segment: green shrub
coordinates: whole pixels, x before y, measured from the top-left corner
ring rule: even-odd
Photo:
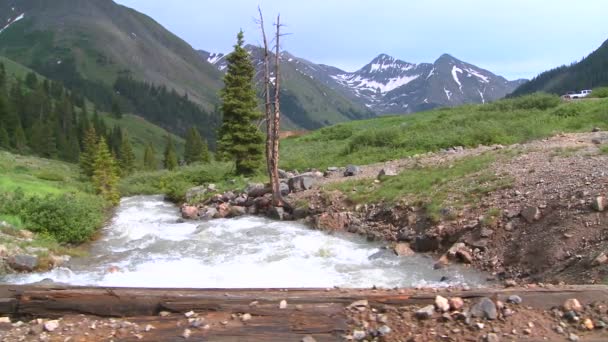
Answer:
[[[39,179],[50,181],[59,182],[65,181],[65,177],[62,175],[52,171],[44,170],[45,171],[40,171],[34,174],[35,177]]]
[[[31,197],[21,201],[21,209],[20,213],[25,225],[31,230],[38,233],[49,236],[61,243],[81,243],[89,240],[96,230],[102,225],[104,218],[104,210],[105,204],[98,196],[86,195],[64,194],[58,196],[48,195],[44,197]]]
[[[593,90],[590,96],[596,98],[608,98],[608,87],[600,87],[593,89]]]
[[[347,146],[345,153],[349,154],[359,150],[365,147],[374,147],[387,148],[398,147],[400,144],[399,140],[400,138],[400,128],[389,128],[387,129],[372,129],[364,131],[354,136]]]
[[[575,103],[570,103],[568,104],[564,104],[558,107],[554,110],[553,110],[552,114],[559,117],[572,117],[577,116],[582,112],[582,108]]]

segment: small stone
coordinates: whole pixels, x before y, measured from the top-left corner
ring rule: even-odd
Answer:
[[[149,324],[148,324],[144,327],[144,331],[147,332],[151,331],[152,330],[156,328],[153,325]]]
[[[532,330],[530,329],[524,329],[523,332],[525,335],[530,335],[532,334]]]
[[[534,221],[538,221],[541,217],[541,213],[538,207],[530,206],[526,206],[521,210],[520,215],[529,223],[533,223]]]
[[[570,311],[581,312],[583,309],[582,305],[580,303],[577,299],[573,298],[566,300],[563,305],[563,309],[566,311]]]
[[[352,309],[350,308],[355,308],[366,307],[369,305],[368,300],[358,300],[350,304],[347,308]]]
[[[464,302],[462,298],[458,297],[453,297],[448,300],[451,309],[456,311],[462,309],[464,305]]]
[[[488,333],[486,336],[485,341],[488,342],[499,342],[500,340],[499,336],[497,334],[493,333]]]
[[[608,256],[603,252],[602,252],[594,259],[592,264],[595,266],[598,266],[604,264],[608,262]]]
[[[595,211],[601,212],[605,210],[606,206],[606,198],[603,196],[599,196],[593,199],[592,206]]]
[[[51,320],[44,323],[44,329],[49,332],[52,332],[56,330],[59,326],[59,321],[57,320]]]
[[[517,286],[517,282],[516,281],[512,279],[508,279],[507,281],[506,279],[504,283],[506,287],[513,287]]]
[[[594,325],[591,319],[588,318],[583,321],[583,326],[588,330],[592,330],[594,329]]]
[[[575,322],[579,320],[579,318],[574,311],[567,311],[563,314],[562,318],[570,322]]]
[[[503,316],[505,317],[509,317],[513,315],[514,314],[513,310],[512,310],[508,308],[507,308],[503,310]]]
[[[0,323],[11,323],[10,318],[8,317],[0,317]]]
[[[279,305],[279,309],[286,309],[287,307],[287,301],[285,300],[281,300],[280,304]]]
[[[432,317],[435,311],[435,309],[434,305],[429,305],[420,309],[415,312],[415,317],[421,320],[423,320],[428,319]]]
[[[308,335],[304,337],[301,340],[301,342],[316,342],[316,341],[312,336]]]
[[[364,332],[366,331],[358,330],[354,330],[352,335],[354,340],[363,340],[368,335]]]
[[[241,316],[241,320],[244,322],[251,320],[252,318],[251,314],[247,313],[246,313]]]
[[[159,314],[159,316],[164,317],[166,317],[170,315],[170,312],[166,311],[160,311]]]
[[[512,295],[508,297],[507,301],[508,303],[517,304],[521,304],[523,301],[521,297],[517,295]]]
[[[478,322],[478,323],[475,324],[475,325],[479,330],[483,330],[485,326],[485,324],[483,323]]]
[[[193,317],[196,315],[194,311],[190,311],[188,312],[187,312],[183,315],[186,315],[184,316],[188,318]]]
[[[225,321],[221,321],[220,324],[225,326],[226,325],[228,324],[228,321],[224,320]]]
[[[564,334],[564,330],[561,326],[557,326],[553,329],[557,332],[556,333],[560,334]]]
[[[498,315],[496,306],[494,302],[489,298],[485,297],[480,299],[477,303],[472,306],[470,312],[474,317],[485,318],[491,320],[496,319]]]
[[[575,334],[574,333],[570,333],[568,337],[568,340],[572,342],[576,342],[579,341],[579,337]]]
[[[391,328],[386,325],[381,325],[377,330],[380,335],[380,336],[384,336],[388,335],[392,331]]]
[[[445,312],[449,311],[450,307],[450,305],[448,299],[444,297],[438,295],[435,299],[435,305],[437,309],[441,312]]]
[[[190,329],[185,329],[182,334],[181,336],[185,339],[189,339],[191,335],[192,334]]]
[[[260,303],[257,301],[251,301],[253,302],[249,303],[249,306],[251,307],[255,307]]]

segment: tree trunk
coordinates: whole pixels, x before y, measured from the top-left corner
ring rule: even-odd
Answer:
[[[270,174],[273,197],[273,205],[281,207],[285,205],[280,191],[280,184],[278,171],[279,155],[279,140],[280,118],[280,105],[279,101],[280,87],[280,69],[279,65],[280,61],[280,15],[278,15],[276,25],[276,35],[275,64],[275,78],[274,111],[272,119],[272,132],[270,134],[272,142],[271,151],[271,176]]]

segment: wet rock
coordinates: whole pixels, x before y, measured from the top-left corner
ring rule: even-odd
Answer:
[[[268,212],[268,216],[273,219],[276,220],[283,220],[286,218],[286,214],[284,209],[285,208],[272,206],[269,210]]]
[[[440,246],[440,241],[438,237],[425,234],[426,235],[418,236],[414,239],[413,248],[416,252],[420,252],[422,253],[436,251]]]
[[[192,220],[197,219],[199,215],[198,213],[198,209],[196,206],[184,205],[181,208],[181,214],[184,219],[188,219]]]
[[[8,265],[14,270],[20,272],[30,272],[34,271],[38,264],[38,257],[30,255],[19,254],[8,258]]]
[[[450,305],[448,299],[444,297],[438,295],[435,299],[435,306],[439,312],[445,312],[449,311],[450,307]]]
[[[424,320],[428,319],[432,317],[435,311],[435,309],[434,305],[429,305],[420,309],[415,312],[415,316],[417,319]]]
[[[519,304],[520,304],[524,301],[523,300],[520,296],[516,295],[510,295],[507,300],[508,303]]]
[[[59,328],[59,321],[57,320],[51,320],[44,323],[44,329],[49,332],[52,332]]]
[[[377,178],[386,177],[390,177],[399,175],[395,168],[390,167],[386,167],[382,169],[379,171]]]
[[[579,301],[575,298],[572,298],[568,299],[564,302],[563,307],[564,311],[569,311],[580,312],[584,309],[583,308]]]
[[[227,218],[230,213],[230,204],[226,203],[222,203],[217,206],[217,212],[215,216],[214,214],[214,218]]]
[[[449,265],[449,261],[446,255],[442,255],[434,265],[433,268],[436,269],[442,269]]]
[[[352,165],[348,165],[345,170],[344,173],[344,175],[345,177],[354,176],[360,173],[361,171],[361,170],[358,166]]]
[[[247,210],[245,207],[241,206],[232,206],[231,205],[230,210],[228,217],[237,217],[241,216],[246,215],[247,211]]]
[[[592,208],[596,211],[601,212],[605,210],[606,206],[606,198],[603,196],[599,196],[595,198],[594,199],[592,203]]]
[[[397,243],[394,247],[394,252],[399,256],[411,256],[415,255],[415,253],[410,247],[409,243]]]
[[[471,315],[475,317],[481,318],[485,318],[490,320],[494,320],[498,317],[496,305],[491,299],[487,297],[483,297],[476,303],[470,308]]]
[[[526,222],[531,223],[540,219],[542,214],[539,208],[534,206],[526,206],[521,210],[520,214],[524,219]]]
[[[216,208],[210,207],[208,208],[203,209],[205,210],[199,211],[199,218],[204,219],[210,219],[215,218],[218,214],[218,212]]]

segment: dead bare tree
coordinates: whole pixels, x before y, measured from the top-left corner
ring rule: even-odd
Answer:
[[[271,93],[272,83],[270,75],[270,50],[267,37],[265,32],[263,16],[260,7],[258,7],[260,18],[259,22],[262,34],[264,49],[264,85],[265,115],[267,136],[266,143],[267,171],[270,179],[273,206],[278,207],[289,207],[283,198],[280,189],[280,183],[278,170],[279,158],[279,141],[280,119],[280,39],[281,35],[280,30],[281,26],[280,21],[280,15],[277,16],[275,37],[274,84],[274,95],[271,100]]]

